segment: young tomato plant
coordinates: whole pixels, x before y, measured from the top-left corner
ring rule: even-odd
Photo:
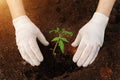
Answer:
[[[67,43],[70,41],[66,40],[68,39],[63,36],[67,35],[72,36],[74,34],[72,32],[66,31],[63,27],[61,30],[58,26],[56,29],[48,31],[50,32],[48,33],[54,33],[58,35],[59,36],[54,37],[51,41],[51,42],[55,42],[54,48],[51,50],[53,50],[53,54],[56,55],[56,52],[55,52],[58,45],[60,49],[63,54],[65,49],[64,46],[65,41]]]

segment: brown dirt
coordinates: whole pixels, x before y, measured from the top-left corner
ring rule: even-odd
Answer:
[[[52,44],[49,45],[51,46],[45,47],[38,42],[40,46],[44,56],[44,60],[42,64],[41,65],[37,67],[33,67],[23,61],[20,55],[15,42],[14,29],[12,25],[11,20],[10,14],[7,6],[4,0],[1,0],[0,7],[0,80],[120,80],[120,0],[117,0],[117,1],[113,9],[107,29],[106,28],[105,40],[104,44],[100,51],[98,56],[94,63],[86,68],[78,68],[72,61],[72,55],[68,55],[70,53],[75,51],[71,51],[71,49],[70,44],[66,44],[66,49],[65,53],[69,53],[68,54],[59,56],[57,58],[54,58],[50,50],[49,49],[54,45]],[[54,37],[47,33],[50,31],[48,30],[53,29],[57,26],[62,26],[66,28],[67,30],[75,32],[73,37],[68,37],[70,42],[71,43],[75,38],[79,29],[87,22],[89,21],[95,10],[98,2],[98,0],[24,0],[26,10],[28,15],[31,19],[41,30],[49,41]]]

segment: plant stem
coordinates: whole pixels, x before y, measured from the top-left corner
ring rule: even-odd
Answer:
[[[55,45],[53,50],[53,54],[56,55],[55,51],[58,45],[58,40]]]
[[[56,53],[55,52],[59,42],[59,40],[58,40],[55,45],[53,50],[53,54],[56,55]],[[59,39],[60,39],[62,35],[59,33]]]

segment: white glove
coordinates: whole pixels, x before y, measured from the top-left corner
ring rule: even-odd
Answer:
[[[107,25],[109,18],[106,16],[100,13],[96,12],[96,14],[95,12],[91,20],[84,26],[80,29],[78,34],[75,40],[72,44],[73,48],[74,47],[78,46],[78,48],[74,56],[73,57],[73,62],[78,63],[76,64],[80,67],[81,66],[86,67],[92,63],[94,61],[98,54],[100,47],[102,47],[104,41],[104,37],[105,29]]]
[[[13,24],[15,28],[16,34],[16,42],[21,55],[23,59],[29,63],[33,66],[37,66],[43,61],[43,57],[41,52],[37,43],[36,38],[38,38],[41,43],[46,46],[50,43],[45,39],[45,38],[41,31],[38,29],[36,25],[32,23],[30,19],[26,16],[21,16],[13,20]]]

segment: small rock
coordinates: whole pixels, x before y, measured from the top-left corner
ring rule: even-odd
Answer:
[[[108,67],[102,67],[100,70],[100,74],[102,78],[106,79],[110,78],[113,73],[111,69]]]

